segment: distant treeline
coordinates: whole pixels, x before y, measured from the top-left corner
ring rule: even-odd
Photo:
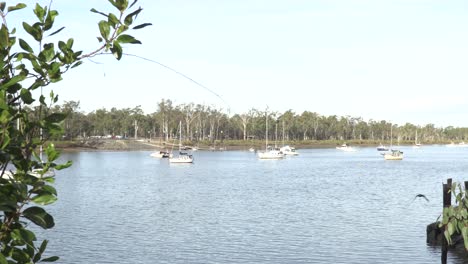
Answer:
[[[301,113],[296,113],[291,110],[282,113],[257,109],[252,109],[245,113],[238,113],[230,116],[222,110],[205,105],[191,103],[174,105],[171,100],[162,100],[157,104],[155,113],[145,114],[140,107],[119,109],[100,109],[87,113],[81,112],[79,102],[69,101],[48,110],[59,113],[65,113],[67,117],[63,124],[64,134],[59,138],[70,139],[97,137],[140,138],[159,138],[167,141],[179,136],[179,124],[182,124],[182,136],[185,141],[246,140],[264,140],[266,133],[265,124],[268,117],[268,136],[271,140],[276,139],[290,141],[319,140],[380,141],[384,142],[390,140],[390,134],[392,130],[393,140],[406,141],[417,141],[423,143],[436,143],[468,140],[468,128],[448,127],[437,127],[433,124],[418,126],[408,123],[402,126],[395,125],[383,120],[364,120],[360,117],[342,116],[325,116],[315,112],[305,111]]]

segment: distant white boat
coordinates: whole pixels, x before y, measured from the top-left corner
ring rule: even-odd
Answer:
[[[169,158],[169,162],[172,163],[193,163],[193,156],[185,152],[179,152],[178,156],[177,157]]]
[[[389,148],[381,144],[377,147],[377,151],[388,151],[389,149]]]
[[[151,157],[160,158],[170,158],[174,155],[173,154],[168,152],[169,151],[157,151],[150,154]]]
[[[180,121],[179,128],[180,128],[179,135],[179,152],[178,156],[174,157],[170,157],[169,160],[170,163],[193,163],[193,156],[185,152],[181,152],[181,148],[182,144],[181,139],[182,141],[182,128],[181,123]]]
[[[416,129],[415,141],[415,145],[414,143],[413,148],[420,148],[421,146],[421,145],[418,141],[418,134]]]
[[[463,141],[461,142],[457,144],[455,144],[454,142],[450,142],[452,143],[446,145],[446,147],[468,147],[468,144]]]
[[[268,145],[268,116],[266,111],[266,133],[265,132],[266,138],[265,136],[266,141],[265,150],[264,152],[258,152],[258,154],[257,154],[259,159],[282,159],[284,158],[284,154],[281,151],[269,148]]]
[[[287,145],[282,147],[281,146],[280,151],[285,155],[290,155],[294,156],[299,155],[299,154],[294,147],[289,147],[291,146]]]
[[[392,151],[383,154],[385,160],[402,160],[403,158],[403,152],[399,150],[390,150]]]
[[[255,149],[253,148],[249,148],[250,153],[251,152],[255,152]]]
[[[263,152],[259,152],[258,155],[259,159],[282,159],[284,158],[284,154],[281,151],[277,150],[270,150]]]
[[[295,156],[299,155],[299,154],[294,147],[290,147],[289,145],[285,145],[285,126],[284,121],[283,119],[282,126],[282,140],[283,148],[282,146],[279,150],[285,155]]]
[[[356,148],[352,147],[351,147],[345,143],[340,146],[336,147],[336,149],[348,152],[352,152],[357,151]]]
[[[393,125],[391,124],[390,142],[390,150],[391,151],[387,152],[381,154],[383,155],[385,160],[402,160],[403,158],[403,152],[399,150],[395,149],[392,149],[392,140],[393,138],[392,133],[392,129]]]

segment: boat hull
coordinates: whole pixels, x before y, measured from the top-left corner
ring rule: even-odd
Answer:
[[[282,159],[284,158],[284,154],[280,152],[276,151],[271,151],[267,152],[262,152],[258,153],[258,158],[261,159]]]

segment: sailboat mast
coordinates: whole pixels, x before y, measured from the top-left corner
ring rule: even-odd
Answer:
[[[284,142],[285,138],[285,131],[284,122],[284,118],[282,121],[282,141],[283,147],[285,144]]]
[[[266,110],[265,114],[266,112],[266,125],[265,129],[266,127],[266,131],[265,135],[266,133],[265,149],[267,152],[268,148],[268,115]]]
[[[276,121],[275,128],[275,150],[277,147],[277,135],[278,125]]]
[[[390,148],[392,148],[392,138],[393,140],[392,132],[393,126],[391,123],[391,133],[390,137],[391,141],[390,144]]]
[[[182,131],[181,122],[180,120],[179,127],[180,130],[179,135],[179,153],[181,150],[182,135],[182,133],[181,135]]]

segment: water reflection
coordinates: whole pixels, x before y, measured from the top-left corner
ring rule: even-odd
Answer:
[[[426,245],[426,225],[434,221],[442,211],[441,183],[450,177],[460,181],[468,168],[468,161],[463,157],[468,150],[425,146],[419,150],[405,149],[405,161],[386,161],[372,148],[361,148],[358,152],[347,153],[329,149],[301,150],[300,156],[274,161],[260,161],[253,153],[236,151],[214,152],[196,152],[196,163],[186,166],[174,166],[166,161],[149,157],[150,152],[109,152],[67,153],[62,158],[74,160],[74,166],[59,175],[56,184],[59,191],[59,202],[50,209],[56,219],[56,228],[43,234],[50,240],[50,250],[60,255],[63,263],[440,263],[440,250]],[[462,263],[462,259],[450,254],[450,263]],[[413,198],[418,193],[424,194],[430,201]]]

